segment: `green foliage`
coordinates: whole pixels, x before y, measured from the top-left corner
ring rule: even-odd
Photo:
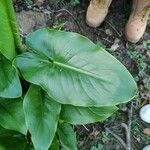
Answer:
[[[145,49],[150,50],[150,40],[146,40],[148,41],[144,41],[143,44],[143,45]]]
[[[117,107],[115,106],[99,107],[77,107],[70,105],[63,105],[62,108],[62,112],[60,117],[61,119],[66,121],[67,122],[75,125],[80,124],[84,124],[93,123],[98,121],[102,121],[106,119],[112,115],[116,110],[117,112]]]
[[[25,0],[25,2],[28,8],[32,8],[33,2],[32,0]]]
[[[62,106],[58,103],[52,100],[48,97],[47,93],[43,92],[40,87],[36,86],[31,86],[28,91],[24,99],[24,103],[23,106],[25,113],[25,117],[27,126],[32,136],[32,140],[36,150],[44,150],[48,149],[52,142],[57,128],[57,124],[59,119],[59,115],[61,107]]]
[[[131,76],[125,67],[117,60],[102,48],[96,45],[86,38],[78,34],[48,29],[44,28],[45,29],[40,29],[29,35],[26,40],[26,43],[32,51],[26,52],[16,57],[16,62],[17,66],[20,70],[25,80],[31,83],[38,85],[48,93],[48,95],[56,101],[63,104],[68,104],[76,106],[85,106],[83,107],[92,106],[110,106],[119,104],[127,102],[133,98],[137,92],[136,84]]]
[[[102,132],[101,138],[102,138],[103,143],[107,143],[105,142],[109,141],[109,139],[108,132]]]
[[[22,90],[19,78],[17,72],[15,68],[12,64],[11,61],[10,61],[0,54],[0,97],[7,98],[13,98],[20,97],[22,93]]]
[[[79,0],[70,0],[70,4],[73,6],[75,6],[81,3],[80,2]]]
[[[57,131],[60,141],[60,142],[62,145],[62,147],[66,150],[77,150],[77,149],[76,134],[74,132],[72,127],[70,127],[72,126],[66,123],[59,123],[58,129]]]
[[[26,141],[24,136],[21,134],[11,130],[8,130],[0,126],[0,150],[25,150],[26,145]],[[9,118],[8,120],[10,120]]]
[[[2,0],[0,3],[0,16],[2,19],[0,35],[0,87],[0,150],[58,150],[62,148],[69,150],[77,150],[76,134],[73,132],[72,124],[81,124],[92,123],[106,119],[114,113],[118,109],[115,105],[129,101],[137,94],[137,87],[131,75],[123,65],[100,46],[96,45],[85,37],[75,33],[52,30],[45,28],[36,31],[28,36],[26,40],[26,44],[28,51],[16,56],[17,52],[15,51],[19,48],[22,48],[16,26],[14,11],[10,0]],[[23,92],[22,94],[21,86],[18,73],[22,79]],[[16,55],[15,59],[12,63],[12,60]],[[29,87],[28,91],[25,89]],[[18,67],[18,72],[16,67]]]
[[[66,22],[62,22],[56,21],[55,26],[54,24],[52,28],[56,30],[60,30],[65,26]]]
[[[0,125],[7,129],[14,130],[19,132],[23,134],[26,134],[27,133],[27,129],[25,123],[25,119],[23,109],[23,103],[21,98],[17,99],[2,99],[1,97],[0,102]]]
[[[24,139],[21,137],[6,136],[2,136],[2,138],[0,135],[0,150],[25,150],[25,139]]]
[[[15,57],[17,52],[15,51],[19,48],[21,48],[22,44],[21,45],[21,40],[19,39],[19,35],[16,23],[15,13],[14,12],[12,2],[11,0],[1,0],[0,3],[0,20],[1,18],[0,25],[0,37],[1,35],[0,42],[0,52],[7,58],[11,60]]]
[[[145,124],[140,122],[142,121],[135,115],[137,114],[133,115],[131,132],[133,139],[133,141],[136,141],[138,138],[141,144],[135,144],[133,148],[136,149],[142,149],[144,146],[149,144],[150,140],[150,136],[149,136],[145,134],[144,135],[143,129],[149,127]]]
[[[55,136],[51,145],[49,149],[50,150],[59,150],[59,141],[57,137]]]
[[[103,150],[103,145],[102,144],[98,144],[98,146],[93,146],[89,149],[92,150]]]
[[[7,98],[13,98],[20,97],[22,93],[22,91],[20,81],[17,73],[15,69],[12,65],[11,61],[10,61],[0,54],[0,97]]]
[[[17,27],[13,8],[11,0],[1,0],[0,3],[0,19],[1,17],[0,26],[0,69],[0,97],[9,98],[13,98],[20,97],[22,93],[21,88],[21,87],[18,75],[13,65],[12,65],[10,60],[12,60],[16,55],[16,50],[21,47],[18,31]]]

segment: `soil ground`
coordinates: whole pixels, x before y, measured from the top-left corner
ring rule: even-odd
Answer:
[[[76,32],[86,36],[90,39],[95,43],[97,43],[106,48],[106,50],[119,59],[128,69],[134,77],[137,82],[139,89],[139,93],[133,102],[128,104],[119,106],[120,110],[111,117],[105,121],[100,123],[92,124],[84,126],[76,126],[75,129],[77,133],[78,146],[79,150],[121,150],[125,149],[120,142],[120,137],[126,144],[126,136],[130,133],[126,132],[126,131],[122,125],[123,122],[128,125],[128,121],[132,123],[131,128],[131,139],[128,141],[132,143],[131,144],[133,150],[140,150],[146,145],[150,144],[150,125],[146,124],[140,120],[139,115],[139,111],[142,106],[146,104],[150,103],[150,20],[148,23],[147,29],[142,39],[137,44],[133,44],[129,43],[125,40],[124,33],[124,28],[129,16],[131,8],[131,2],[126,0],[114,0],[110,8],[109,14],[106,18],[105,22],[99,27],[95,29],[90,27],[86,25],[85,20],[85,16],[87,7],[89,2],[87,0],[83,0],[78,4],[77,0],[66,1],[64,0],[49,0],[43,2],[41,6],[36,5],[35,1],[29,0],[14,0],[14,4],[17,14],[18,21],[20,25],[21,34],[23,38],[30,32],[42,26],[47,26],[53,28],[63,29],[63,30]],[[128,110],[133,109],[133,113]],[[117,138],[113,136],[117,134]]]

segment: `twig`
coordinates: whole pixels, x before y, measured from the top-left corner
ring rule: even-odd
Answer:
[[[89,132],[89,130],[85,125],[81,125],[85,128],[85,130]]]
[[[133,108],[133,103],[131,103],[130,108],[128,111],[128,125],[124,123],[120,124],[123,126],[121,127],[124,127],[126,134],[126,150],[131,150],[132,149],[131,146],[131,126],[132,122]]]
[[[76,23],[81,32],[82,32],[82,29],[80,25],[74,16],[71,12],[64,8],[62,8],[62,9],[54,11],[55,12],[63,12],[63,11],[67,13],[71,16],[72,16],[73,19]]]
[[[125,129],[126,137],[126,150],[131,150],[130,137],[130,133],[128,127],[129,126],[125,123],[121,123],[121,126]]]
[[[131,133],[131,127],[132,123],[133,109],[133,103],[131,103],[130,108],[128,111],[128,128],[130,135]],[[130,145],[131,143],[131,135],[130,137]]]
[[[64,8],[57,10],[49,11],[43,12],[45,13],[50,15],[50,14],[54,13],[65,12],[69,14],[73,19],[77,25],[81,33],[82,33],[83,30],[77,20],[72,13],[68,10]]]
[[[113,44],[114,43],[107,38],[103,38],[101,39],[109,43]]]
[[[121,32],[120,34],[119,32],[111,23],[107,21],[107,22],[111,27],[117,34],[120,38],[122,36]]]
[[[125,150],[126,148],[126,143],[121,139],[123,138],[121,138],[113,132],[108,128],[105,128],[105,130],[117,139],[121,144],[124,148]]]

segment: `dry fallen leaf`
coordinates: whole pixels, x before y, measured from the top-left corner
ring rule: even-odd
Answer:
[[[143,132],[145,135],[149,135],[150,137],[150,128],[145,128],[143,131]]]
[[[36,0],[36,3],[35,4],[40,7],[44,2],[46,0]]]
[[[113,44],[110,49],[111,51],[115,51],[119,48],[119,44],[120,40],[117,38],[116,38]]]

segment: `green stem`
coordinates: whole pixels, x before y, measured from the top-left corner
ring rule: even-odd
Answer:
[[[16,47],[18,51],[22,51],[23,47],[22,40],[21,42],[20,34],[18,28],[17,19],[16,21],[16,16],[13,6],[12,0],[4,0],[6,5],[7,10],[10,22],[10,24],[12,31]]]

